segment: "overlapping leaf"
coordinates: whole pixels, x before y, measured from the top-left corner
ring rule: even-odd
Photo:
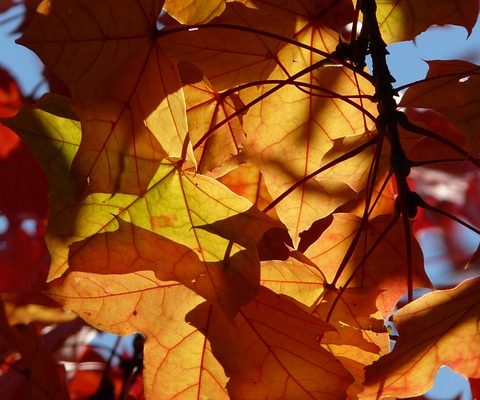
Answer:
[[[242,164],[218,179],[220,181],[237,194],[251,201],[255,206],[261,210],[268,206],[272,200],[267,190],[262,176],[259,170],[251,164]]]
[[[467,140],[467,145],[474,155],[480,151],[477,140],[477,136],[480,131],[480,118],[478,114],[478,107],[480,103],[480,67],[465,61],[429,61],[429,71],[427,75],[427,81],[409,88],[402,99],[401,105],[414,107],[431,108],[445,115],[460,131]]]
[[[263,173],[268,190],[274,199],[281,195],[303,178],[317,170],[323,165],[322,158],[332,148],[334,140],[345,137],[366,132],[368,127],[360,111],[347,101],[337,98],[333,93],[356,96],[358,91],[354,74],[345,69],[336,67],[324,67],[302,77],[299,82],[307,84],[308,90],[294,84],[285,86],[272,96],[267,97],[260,105],[251,108],[245,118],[245,127],[248,137],[245,151],[250,162],[256,164]],[[320,175],[299,186],[277,205],[276,209],[282,221],[288,226],[295,242],[300,233],[309,228],[312,222],[326,216],[336,208],[354,197],[355,193],[348,184],[338,180],[333,181]],[[297,64],[306,66],[311,60],[308,54],[288,53],[289,47],[282,52],[284,62],[294,59]],[[270,78],[286,79],[285,73],[278,67]],[[369,84],[361,80],[360,87],[370,91]],[[267,92],[272,86],[264,85],[262,92]],[[255,91],[252,96],[260,95]]]
[[[160,160],[165,157],[179,158],[184,154],[193,160],[188,140],[184,98],[176,65],[167,58],[155,40],[156,22],[163,4],[161,0],[128,1],[119,3],[115,1],[88,2],[75,0],[51,2],[44,0],[50,6],[42,8],[21,39],[21,43],[30,47],[41,57],[44,63],[66,83],[74,99],[74,107],[81,118],[84,136],[73,166],[78,187],[86,193],[118,191],[139,194],[144,192],[157,168]]]
[[[233,193],[223,185],[210,178],[182,171],[177,164],[165,163],[160,166],[144,196],[120,194],[93,194],[81,201],[72,198],[72,190],[68,182],[68,166],[73,158],[78,145],[75,141],[79,139],[78,126],[73,122],[42,111],[29,111],[25,110],[17,126],[43,163],[48,176],[57,178],[51,183],[52,198],[60,197],[51,211],[49,229],[49,245],[53,257],[50,279],[60,276],[69,266],[69,258],[82,254],[89,247],[85,245],[77,246],[75,251],[69,248],[74,242],[87,241],[99,233],[118,231],[122,241],[136,254],[138,247],[163,248],[164,253],[157,255],[168,261],[159,275],[168,280],[175,279],[187,284],[207,299],[221,303],[230,313],[253,297],[258,287],[259,275],[259,262],[256,247],[265,232],[280,225],[262,214],[247,200]],[[69,134],[74,142],[63,149],[63,157],[50,158],[57,150],[55,143],[61,143],[66,132],[57,130],[69,123]],[[135,232],[121,227],[126,223],[132,223],[135,229],[145,230],[151,233],[138,242]],[[28,125],[28,120],[36,122],[34,137]],[[104,252],[103,260],[108,260],[113,249]],[[185,246],[190,249],[189,263],[185,258]],[[43,120],[49,123],[42,126]],[[127,265],[123,272],[128,272]]]
[[[262,263],[262,268],[261,279],[264,286],[276,292],[293,298],[307,306],[315,305],[321,297],[325,288],[325,279],[321,271],[313,265],[304,257],[297,253],[293,253],[286,261],[267,261]]]
[[[211,344],[213,353],[220,361],[230,379],[227,386],[231,398],[252,399],[277,398],[338,399],[344,398],[344,392],[351,382],[351,376],[334,357],[319,345],[324,332],[331,328],[320,319],[311,316],[308,312],[286,298],[262,287],[256,298],[242,309],[233,321],[228,320],[222,312],[205,304],[195,309],[187,316],[187,320],[204,331]]]
[[[309,247],[305,253],[319,268],[325,275],[328,283],[334,282],[336,287],[340,288],[346,286],[351,287],[378,288],[384,291],[378,296],[377,307],[383,316],[388,316],[397,302],[407,289],[407,280],[409,264],[407,257],[406,245],[401,221],[394,222],[391,215],[378,216],[369,221],[365,226],[361,226],[361,218],[351,214],[334,214],[333,222],[323,233],[317,241]],[[424,271],[422,254],[418,245],[414,240],[412,248],[412,284],[416,287],[430,287],[430,283]],[[358,233],[358,242],[350,258],[344,261],[347,251]]]
[[[242,126],[242,116],[235,114],[244,106],[237,93],[229,94],[225,92],[221,93],[215,91],[204,76],[202,72],[192,65],[185,62],[178,64],[183,84],[186,101],[190,138],[194,146],[199,172],[221,175],[232,167],[228,164],[238,164],[232,158],[240,153],[246,136]]]
[[[478,324],[479,314],[479,278],[464,282],[453,289],[433,292],[414,301],[395,313],[394,321],[399,334],[399,339],[393,351],[367,369],[367,377],[364,396],[374,395],[408,397],[418,395],[428,390],[431,386],[438,368],[443,365],[447,365],[466,376],[474,378],[480,377],[478,340],[479,340]]]
[[[121,334],[141,332],[147,336],[144,351],[144,381],[146,398],[157,399],[169,399],[182,396],[187,399],[191,399],[213,396],[220,399],[227,398],[224,389],[226,380],[223,370],[213,356],[204,336],[192,326],[185,322],[185,314],[203,300],[183,285],[173,282],[159,281],[151,271],[122,274],[108,274],[108,267],[102,275],[89,272],[73,272],[68,274],[52,287],[50,294],[68,308],[74,310],[85,320],[98,328]]]
[[[23,109],[16,117],[5,122],[19,133],[24,141],[35,155],[41,164],[48,181],[54,183],[49,186],[50,208],[49,231],[55,231],[55,224],[68,230],[67,221],[57,220],[55,216],[74,201],[75,195],[75,183],[71,180],[70,170],[71,164],[80,144],[81,134],[78,121],[60,116],[38,109]],[[68,257],[68,249],[63,246],[70,244],[66,237],[57,238],[47,233],[46,238],[52,259],[49,274],[50,279],[60,276],[65,271],[65,264]],[[54,105],[49,107],[64,116],[68,107],[64,105],[60,106],[56,97],[52,101]],[[48,103],[49,99],[44,101]]]
[[[337,358],[355,379],[355,383],[348,388],[348,393],[353,399],[362,389],[362,384],[364,380],[364,367],[378,359],[380,355],[388,353],[388,335],[385,329],[383,320],[377,311],[376,300],[381,291],[376,288],[349,288],[344,291],[333,290],[328,286],[325,278],[319,268],[315,266],[305,257],[295,252],[286,262],[270,261],[262,263],[262,283],[276,292],[290,296],[310,307],[308,311],[310,315],[330,322],[335,329],[324,333],[321,340],[322,345]]]
[[[220,91],[234,87],[240,84],[265,80],[276,65],[276,55],[285,42],[282,38],[291,38],[295,29],[296,17],[289,9],[293,3],[280,0],[255,2],[252,8],[235,2],[228,4],[224,12],[210,23],[200,27],[191,29],[167,20],[162,21],[167,25],[160,34],[160,42],[165,46],[167,53],[179,62],[185,61],[193,64],[203,71],[214,89]],[[274,38],[267,34],[282,35],[278,38]],[[262,35],[257,31],[268,32]]]
[[[385,327],[383,318],[377,309],[376,301],[381,291],[376,288],[347,288],[343,290],[327,290],[320,303],[314,308],[315,314],[328,319],[337,330],[326,333],[323,339],[324,346],[339,360],[355,379],[355,383],[348,389],[348,395],[353,398],[362,390],[365,377],[364,369],[382,355],[389,352],[389,337]]]
[[[362,388],[365,368],[389,350],[382,317],[387,317],[408,286],[429,286],[420,251],[414,239],[410,255],[402,219],[394,217],[394,188],[388,170],[386,149],[374,128],[376,113],[373,78],[349,62],[338,45],[340,31],[357,17],[351,1],[261,0],[176,2],[157,0],[99,1],[79,0],[43,0],[21,42],[31,47],[68,87],[76,115],[70,110],[68,100],[47,96],[36,109],[24,110],[7,124],[17,130],[41,162],[50,184],[48,243],[52,257],[50,295],[100,329],[123,334],[140,331],[146,335],[144,379],[146,398],[332,399],[355,398]],[[452,340],[447,332],[461,327],[476,300],[473,283],[451,292],[458,302],[447,300],[449,315],[464,315],[454,324],[419,322],[413,317],[424,305],[416,301],[397,314],[401,339],[395,351],[371,366],[365,397],[373,398],[384,380],[386,394],[405,395],[405,389],[395,386],[397,377],[421,380],[403,369],[412,359],[436,369],[429,350],[415,359],[417,346],[429,345],[431,336],[411,335],[408,326],[426,327],[438,340],[439,348]],[[388,42],[410,37],[436,23],[458,23],[470,30],[479,4],[443,0],[439,2],[378,2],[378,14]],[[404,104],[436,108],[464,130],[478,131],[474,110],[466,106],[478,99],[459,90],[456,99],[466,109],[459,114],[440,101],[451,76],[438,77],[454,69],[456,84],[470,91],[476,88],[476,68],[464,72],[466,64],[453,62],[447,66],[431,63],[430,81],[411,87]],[[425,297],[427,304],[442,302],[443,292]],[[469,321],[464,343],[470,343],[475,334]],[[400,22],[408,7],[414,16],[407,25]]]
[[[212,0],[199,2],[199,1],[192,0],[179,2],[174,0],[166,0],[165,2],[164,9],[167,13],[183,24],[195,24],[208,22],[222,13],[225,9],[226,3],[233,0]]]

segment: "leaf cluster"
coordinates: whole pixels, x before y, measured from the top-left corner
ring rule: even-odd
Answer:
[[[432,203],[412,176],[427,166],[442,168],[457,163],[473,172],[478,166],[480,67],[464,61],[430,61],[428,78],[398,89],[386,63],[387,44],[413,38],[433,24],[458,24],[471,31],[479,11],[478,1],[403,1],[169,0],[43,0],[32,7],[19,43],[33,50],[45,64],[52,92],[31,104],[24,104],[16,115],[4,113],[2,123],[20,136],[41,165],[48,182],[48,223],[45,238],[50,257],[47,294],[97,329],[122,335],[140,332],[145,336],[143,380],[146,399],[308,399],[369,399],[418,396],[428,390],[440,365],[448,365],[470,378],[480,378],[478,335],[480,279],[467,280],[454,289],[436,290],[414,300],[414,288],[432,288],[415,234],[426,211],[447,217],[479,234],[474,222]],[[391,351],[388,319],[397,327],[399,339]],[[406,293],[408,304],[397,311],[395,307]],[[420,109],[429,109],[434,117],[425,120]],[[364,66],[367,55],[372,61],[372,72]],[[395,95],[406,88],[399,105]],[[24,339],[16,332],[15,344]],[[46,203],[39,216],[45,219]],[[4,326],[5,336],[14,331]]]

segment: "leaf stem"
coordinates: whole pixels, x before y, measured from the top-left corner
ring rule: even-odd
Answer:
[[[403,85],[394,89],[398,92],[411,87],[422,84],[427,82],[450,77],[458,78],[467,75],[480,75],[480,67],[476,67],[469,70],[463,71],[461,73],[457,72],[453,73],[443,74],[437,76],[427,77],[423,79],[411,82]]]
[[[372,245],[364,255],[350,275],[341,288],[339,288],[339,292],[332,303],[325,319],[327,323],[332,316],[334,310],[339,300],[359,270],[364,264],[367,259],[371,256],[374,251],[393,227],[397,221],[399,217],[399,213],[396,213],[385,229],[379,234],[375,241]]]
[[[412,265],[412,235],[409,218],[416,214],[411,201],[411,192],[407,180],[410,170],[410,165],[400,141],[397,123],[397,105],[395,101],[396,92],[391,84],[395,81],[390,72],[386,60],[387,50],[386,45],[382,38],[376,14],[376,0],[363,0],[361,6],[368,35],[373,66],[373,75],[378,101],[379,116],[377,120],[377,129],[379,133],[386,136],[389,140],[391,149],[390,158],[390,164],[396,178],[398,194],[398,202],[402,216],[406,245],[408,269],[407,275],[408,297],[409,302],[413,300]]]
[[[376,143],[379,137],[375,136],[363,144],[356,148],[340,156],[321,167],[299,180],[294,184],[287,189],[274,200],[269,204],[261,211],[265,213],[269,211],[277,205],[291,193],[296,189],[317,175],[332,167],[357,155],[367,148]]]
[[[421,167],[433,164],[446,163],[459,163],[457,162],[465,163],[465,158],[446,158],[444,159],[439,159],[420,161],[416,161],[410,160],[411,167]],[[480,158],[473,158],[478,162],[480,162]]]
[[[397,112],[397,119],[400,125],[404,128],[412,132],[435,140],[454,150],[461,155],[465,156],[465,161],[470,161],[480,168],[480,161],[472,156],[469,152],[465,150],[460,146],[446,138],[430,130],[417,125],[413,123],[407,118],[405,114],[401,112]]]
[[[273,88],[268,90],[247,104],[241,107],[234,113],[230,115],[223,120],[216,124],[207,132],[203,135],[193,147],[194,150],[198,148],[202,143],[206,141],[211,134],[216,130],[227,123],[235,117],[244,113],[251,107],[282,88],[283,87],[294,82],[298,78],[322,66],[325,60],[321,60],[300,71],[294,75],[287,79],[283,81]]]
[[[424,201],[423,199],[419,197],[417,201],[418,206],[426,210],[434,212],[452,220],[467,228],[468,229],[477,234],[480,235],[480,229],[475,228],[474,226],[466,222],[454,215],[446,211],[439,208],[433,206]]]
[[[279,34],[245,26],[225,23],[210,23],[206,24],[184,25],[175,28],[158,30],[155,37],[160,38],[167,35],[182,32],[197,31],[209,29],[218,29],[242,31],[261,36],[267,37],[304,49],[321,56],[335,64],[340,64],[349,69],[359,74],[369,81],[373,81],[371,75],[352,64],[327,52],[306,44]]]

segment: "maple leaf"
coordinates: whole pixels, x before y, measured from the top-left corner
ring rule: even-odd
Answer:
[[[234,192],[251,201],[258,209],[262,210],[270,204],[272,200],[265,185],[264,180],[259,170],[254,166],[250,164],[242,164],[217,179]],[[274,217],[274,210],[272,210],[271,216]]]
[[[441,25],[450,24],[464,26],[470,34],[476,21],[479,10],[479,5],[477,1],[473,0],[469,0],[460,2],[453,0],[424,0],[420,1],[404,0],[383,0],[378,2],[377,7],[379,26],[382,32],[382,37],[388,44],[399,41],[412,40],[419,34],[432,25]]]
[[[389,336],[386,330],[383,318],[377,309],[376,301],[381,292],[378,288],[348,288],[342,291],[327,290],[321,301],[314,309],[315,314],[331,322],[336,329],[326,333],[322,341],[325,347],[339,360],[355,379],[355,383],[348,388],[348,397],[355,398],[362,391],[365,377],[365,367],[377,360],[380,356],[389,352]]]
[[[144,381],[146,398],[169,399],[181,396],[185,398],[199,398],[203,395],[214,396],[219,399],[226,398],[224,386],[226,379],[222,369],[211,353],[210,347],[202,334],[184,320],[186,313],[202,302],[202,298],[179,283],[158,280],[151,271],[146,271],[124,274],[96,274],[76,271],[67,274],[51,285],[50,294],[68,308],[74,310],[85,320],[96,327],[123,335],[135,332],[141,332],[147,336],[144,351]]]
[[[438,368],[442,365],[447,365],[468,377],[478,378],[480,374],[478,363],[479,352],[478,343],[479,336],[478,329],[479,277],[464,282],[453,289],[436,291],[428,294],[407,305],[395,313],[394,322],[399,334],[399,339],[391,353],[384,356],[367,369],[367,378],[363,395],[377,395],[409,397],[423,393],[431,387]]]
[[[348,388],[349,397],[355,398],[358,393],[362,391],[364,378],[364,367],[379,358],[379,354],[386,354],[388,350],[388,337],[383,320],[377,311],[376,301],[381,291],[376,288],[348,288],[344,291],[331,290],[322,271],[304,256],[297,252],[293,252],[291,257],[286,262],[270,261],[262,262],[262,284],[278,293],[290,296],[308,306],[308,314],[329,321],[335,329],[324,333],[321,340],[322,346],[336,357],[355,379],[355,383]]]
[[[311,174],[326,163],[321,159],[332,147],[335,140],[351,135],[364,133],[368,130],[362,117],[357,118],[355,108],[349,103],[330,95],[332,93],[340,93],[347,96],[356,92],[354,73],[337,67],[325,67],[306,75],[302,80],[314,85],[312,91],[318,86],[319,96],[300,90],[295,85],[288,85],[263,101],[261,105],[252,107],[246,116],[244,128],[248,136],[248,140],[244,147],[245,158],[259,168],[264,176],[267,188],[273,198],[277,198],[300,180]],[[309,228],[311,222],[330,214],[335,208],[356,197],[348,181],[333,180],[320,176],[299,186],[276,206],[277,214],[290,230],[295,244],[300,233]],[[285,79],[284,73],[279,67],[276,71],[278,79]],[[292,55],[288,53],[284,55],[290,60]],[[267,91],[268,86],[264,85],[263,91]],[[369,91],[372,87],[365,82]],[[325,89],[326,95],[321,94]],[[337,171],[344,166],[340,165]],[[344,174],[349,175],[345,169]]]
[[[54,186],[50,185],[48,190],[50,199],[50,213],[52,217],[74,201],[76,191],[75,184],[72,180],[69,170],[80,143],[81,134],[78,121],[55,115],[57,114],[72,117],[68,103],[63,99],[53,96],[46,96],[38,107],[44,106],[55,114],[37,109],[22,109],[14,118],[2,121],[21,134],[24,141],[35,155],[40,163],[49,182],[55,182]],[[55,244],[55,239],[48,233],[57,224],[65,229],[65,221],[57,221],[53,218],[49,218],[49,226],[46,236],[46,240],[52,259],[48,279],[52,279],[63,273],[62,264],[68,256],[65,252],[61,253],[54,247],[60,248],[65,242],[63,238],[59,239],[59,244]]]
[[[87,1],[48,2],[49,8],[43,14],[39,11],[21,39],[21,43],[36,51],[46,65],[66,83],[73,97],[75,111],[79,114],[82,124],[84,135],[73,166],[78,187],[87,193],[119,191],[138,194],[144,193],[161,159],[166,157],[181,158],[185,144],[192,161],[191,146],[188,141],[185,103],[179,75],[175,64],[166,57],[154,38],[156,23],[164,1],[154,0],[118,2],[111,1],[91,3]]]
[[[409,2],[378,1],[378,24],[371,1],[209,0],[198,1],[128,0],[120,3],[112,0],[42,0],[20,41],[39,54],[56,82],[54,90],[69,98],[48,95],[3,123],[16,131],[40,162],[49,182],[49,220],[46,238],[51,257],[49,295],[99,329],[120,334],[142,332],[145,336],[144,374],[136,380],[137,389],[144,382],[146,399],[196,398],[241,399],[285,398],[373,398],[385,382],[386,395],[406,395],[396,384],[395,359],[401,365],[425,359],[433,374],[438,365],[416,349],[430,338],[408,333],[417,313],[429,320],[422,304],[441,303],[446,292],[434,292],[393,314],[402,338],[390,355],[384,321],[407,289],[429,286],[420,249],[411,233],[409,218],[417,211],[408,169],[460,151],[456,128],[466,137],[472,152],[477,125],[474,110],[466,106],[475,101],[477,67],[466,63],[437,64],[432,61],[428,80],[410,85],[403,105],[435,108],[435,118],[427,118],[412,108],[398,114],[388,68],[376,68],[384,61],[384,40],[390,42],[413,36],[433,24],[459,23],[470,31],[479,6],[472,1]],[[446,300],[453,314],[470,316],[476,284],[467,283],[451,292],[460,301]],[[420,323],[448,344],[455,340],[440,319],[435,304],[433,321]],[[462,113],[443,102],[453,75]],[[363,33],[343,44],[341,35],[349,22],[358,25],[363,20]],[[375,67],[372,75],[362,67],[360,60],[371,50]],[[427,130],[438,131],[455,145],[437,152],[442,141]],[[18,143],[10,137],[4,154],[12,155]],[[474,343],[476,332],[467,330],[465,342]],[[10,197],[6,199],[10,207],[19,207]],[[413,17],[402,21],[408,8]],[[426,153],[422,147],[437,141]],[[421,127],[412,133],[412,122]],[[8,101],[15,104],[15,90]],[[428,380],[417,384],[424,389]]]
[[[254,4],[253,8],[237,3],[229,3],[223,13],[210,23],[195,28],[189,29],[173,21],[163,18],[164,28],[159,34],[160,43],[165,46],[167,54],[180,62],[188,62],[194,65],[203,72],[215,91],[221,91],[234,87],[240,84],[259,81],[266,79],[277,63],[276,56],[279,50],[285,43],[282,39],[291,37],[296,19],[289,9],[288,3],[282,0],[275,0],[271,2],[265,1],[245,2]],[[275,38],[270,35],[281,35]],[[260,33],[267,32],[266,36]]]
[[[244,105],[236,93],[216,92],[200,70],[186,62],[180,62],[179,71],[184,85],[183,89],[185,94],[190,138],[193,144],[199,172],[216,176],[220,176],[237,164],[232,158],[240,153],[246,135],[242,127],[242,117],[236,114]],[[212,130],[217,125],[218,129]],[[226,124],[222,123],[227,120]]]
[[[72,189],[64,184],[69,175],[67,171],[60,172],[63,176],[56,176],[51,186],[52,198],[60,197],[51,212],[47,238],[53,257],[49,280],[59,277],[68,267],[70,258],[86,250],[88,246],[77,246],[75,252],[70,247],[74,242],[94,240],[96,235],[119,230],[128,234],[122,238],[136,255],[136,233],[122,228],[123,222],[133,224],[135,229],[146,230],[152,233],[139,242],[149,243],[144,247],[155,249],[161,244],[166,253],[157,255],[165,259],[171,251],[172,256],[158,271],[163,280],[177,279],[191,287],[206,298],[221,303],[232,313],[239,304],[247,302],[257,291],[259,276],[259,263],[256,247],[265,232],[280,225],[255,209],[249,201],[235,194],[213,179],[179,170],[177,164],[165,163],[160,166],[143,196],[120,194],[93,194],[80,201],[72,199]],[[62,146],[63,158],[51,159],[55,143],[60,143],[65,131],[60,133],[57,127],[69,124],[70,136],[79,140],[80,133],[76,121],[67,120],[39,110],[23,110],[21,118],[10,121],[25,137],[44,164],[47,175],[58,174],[59,163],[70,164],[78,147],[74,140],[70,146]],[[42,127],[37,121],[37,129],[34,136],[24,124],[29,119],[49,121]],[[189,264],[181,255],[190,249]],[[109,259],[109,250],[105,254],[105,260]]]
[[[205,23],[222,14],[226,7],[225,3],[233,0],[215,0],[199,2],[194,0],[184,1],[180,2],[173,0],[166,0],[165,2],[164,9],[168,14],[176,19],[183,24],[192,24]]]
[[[480,99],[479,95],[480,77],[480,67],[465,61],[456,61],[428,61],[429,69],[427,76],[428,80],[417,85],[410,87],[402,98],[400,105],[414,107],[431,108],[443,114],[456,126],[466,139],[467,147],[473,154],[477,154],[480,150],[477,143],[476,136],[480,130],[480,119],[477,112]]]
[[[324,332],[332,328],[320,319],[316,318],[288,299],[262,287],[256,298],[242,308],[232,322],[216,308],[205,304],[199,306],[187,315],[187,320],[204,332],[211,344],[213,353],[224,367],[226,373],[230,378],[227,387],[230,397],[246,399],[283,398],[338,399],[344,398],[344,392],[351,382],[351,376],[334,357],[319,345]]]
[[[366,132],[372,124],[364,119],[357,107],[367,113],[375,106],[367,99],[373,88],[366,79],[339,65],[332,66],[324,57],[335,49],[338,41],[331,29],[343,26],[353,11],[346,2],[339,2],[336,8],[322,10],[320,4],[306,6],[295,3],[282,6],[282,13],[295,15],[297,22],[293,36],[299,43],[308,43],[308,47],[303,48],[294,43],[288,43],[280,48],[275,58],[276,64],[267,81],[257,87],[248,88],[240,92],[240,97],[245,104],[252,104],[244,118],[244,126],[248,139],[244,146],[244,159],[258,167],[263,174],[268,191],[273,198],[279,197],[288,189],[320,167],[322,158],[331,148],[335,139]],[[298,244],[298,235],[309,227],[312,221],[326,216],[337,207],[356,196],[346,183],[336,180],[323,182],[319,179],[310,179],[276,204],[276,210],[280,218],[289,228],[294,244]],[[260,103],[254,100],[265,97]]]
[[[321,296],[324,291],[326,282],[323,273],[305,257],[300,253],[292,252],[287,260],[283,261],[274,260],[262,262],[261,277],[262,285],[274,291],[274,292],[288,296],[308,306],[314,305]]]
[[[409,264],[406,258],[406,251],[402,223],[388,215],[377,216],[363,226],[360,217],[350,214],[334,214],[333,222],[313,244],[305,251],[305,255],[318,266],[326,278],[327,282],[332,283],[338,288],[349,287],[378,288],[384,291],[378,296],[377,307],[383,316],[388,316],[397,302],[407,289],[407,280]],[[412,284],[417,287],[431,287],[430,282],[424,270],[423,260],[419,246],[415,240],[412,251]],[[358,233],[358,243],[351,256],[347,259],[348,249]]]

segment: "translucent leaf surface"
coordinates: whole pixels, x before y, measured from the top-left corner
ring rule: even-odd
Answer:
[[[382,0],[377,2],[378,12],[378,19],[382,34],[383,39],[388,43],[407,40],[412,40],[419,34],[432,25],[441,25],[450,24],[464,26],[470,34],[477,19],[479,8],[479,3],[475,0],[467,0],[463,1],[453,0]]]
[[[230,379],[227,386],[231,398],[253,399],[278,398],[337,399],[344,398],[344,391],[352,381],[348,373],[334,357],[319,345],[323,333],[331,328],[320,319],[314,317],[282,296],[276,294],[262,287],[256,298],[242,309],[233,321],[228,320],[223,313],[214,307],[209,307],[205,304],[198,307],[187,316],[187,320],[203,331],[211,343],[213,353],[220,361]]]
[[[401,101],[401,105],[414,107],[431,108],[445,115],[460,131],[466,139],[469,148],[475,155],[480,151],[477,136],[480,131],[480,118],[478,114],[478,107],[480,103],[480,67],[465,61],[429,61],[429,71],[427,75],[428,81],[423,82],[408,89]]]
[[[479,352],[478,314],[479,292],[479,279],[477,278],[462,283],[454,289],[438,291],[428,294],[404,307],[395,314],[394,321],[399,334],[399,339],[391,353],[383,357],[367,369],[367,377],[365,395],[378,395],[408,397],[424,393],[432,386],[438,368],[442,365],[446,365],[468,377],[476,378],[480,377],[480,371],[478,362]]]
[[[130,193],[143,193],[156,170],[161,159],[167,157],[181,158],[184,146],[189,149],[184,99],[176,65],[167,58],[156,42],[154,34],[163,1],[153,0],[117,2],[109,1],[96,2],[69,0],[60,2],[52,2],[47,11],[38,14],[21,39],[21,43],[36,51],[46,65],[66,83],[74,99],[74,107],[81,119],[84,133],[83,139],[73,166],[79,189],[90,193],[97,191],[110,192],[115,190]]]
[[[379,296],[377,302],[377,308],[385,316],[389,314],[394,306],[407,289],[408,264],[405,245],[403,228],[400,221],[391,224],[392,216],[379,216],[369,221],[367,225],[361,228],[361,219],[351,214],[335,214],[333,222],[314,244],[309,247],[305,254],[314,262],[325,275],[328,282],[332,282],[337,275],[335,285],[340,288],[347,284],[350,287],[378,288],[384,291]],[[412,262],[412,284],[416,287],[430,287],[430,283],[424,271],[421,253],[417,243],[413,241]],[[359,243],[344,268],[339,270],[348,248],[354,239],[360,228],[360,235]]]
[[[221,14],[225,9],[225,3],[229,0],[212,0],[199,2],[194,0],[184,1],[181,2],[173,0],[165,0],[164,10],[183,24],[195,24],[208,22],[215,17]]]
[[[68,308],[74,310],[93,326],[123,335],[141,331],[147,338],[144,350],[144,381],[146,398],[159,399],[169,399],[176,398],[195,399],[212,396],[219,399],[227,398],[224,388],[226,379],[222,369],[212,355],[211,350],[204,336],[192,326],[186,323],[184,319],[187,312],[201,302],[201,298],[182,285],[172,282],[159,281],[152,272],[146,271],[120,275],[114,274],[95,274],[77,271],[68,274],[50,289],[50,294]]]

